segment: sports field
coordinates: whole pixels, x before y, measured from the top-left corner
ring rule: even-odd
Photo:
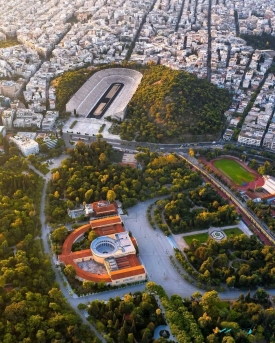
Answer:
[[[254,175],[247,170],[240,164],[236,161],[231,159],[220,159],[213,162],[214,167],[216,168],[228,178],[235,183],[240,186],[244,184],[255,180],[255,175]]]

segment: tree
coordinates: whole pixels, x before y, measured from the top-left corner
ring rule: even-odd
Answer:
[[[134,337],[133,333],[129,333],[127,339],[127,343],[134,343]]]
[[[197,291],[193,293],[191,297],[193,299],[197,300],[197,301],[201,299],[202,296],[200,292],[198,291]]]
[[[83,288],[87,290],[88,291],[92,291],[94,289],[95,285],[96,284],[92,281],[85,280],[84,282],[83,280]]]
[[[63,243],[66,238],[67,237],[69,232],[66,226],[62,226],[56,229],[51,233],[51,237],[54,242]]]
[[[104,288],[106,285],[105,281],[101,280],[101,281],[97,283],[97,286],[99,290],[105,289]]]
[[[107,157],[106,157],[105,153],[101,153],[99,157],[99,160],[101,164],[103,164],[107,161]]]
[[[122,326],[119,332],[118,337],[118,342],[120,343],[124,343],[126,340],[126,331],[124,327]]]
[[[258,170],[259,174],[264,175],[272,175],[273,168],[269,161],[266,161],[263,166],[259,167]]]
[[[88,240],[91,242],[97,238],[98,238],[98,236],[95,231],[92,230],[92,232],[91,230],[88,236]]]
[[[150,330],[149,329],[145,329],[143,334],[142,336],[141,343],[149,343],[149,339],[151,336]]]
[[[248,164],[251,169],[256,170],[259,168],[259,163],[254,159],[253,159],[248,163],[250,164]]]
[[[190,157],[194,157],[195,155],[194,149],[193,148],[189,148],[189,155]]]
[[[114,191],[112,190],[108,190],[107,195],[107,197],[106,195],[108,201],[111,202],[112,202],[116,199],[116,195]]]
[[[206,339],[207,343],[219,343],[219,341],[218,337],[214,334],[209,334],[211,335],[208,335]]]
[[[39,150],[41,151],[39,152],[47,153],[49,150],[48,146],[44,143],[43,142],[40,146]]]
[[[54,181],[58,181],[60,179],[60,175],[59,171],[57,171],[53,173],[52,176],[52,180]]]
[[[67,276],[72,278],[75,277],[76,273],[75,269],[72,265],[68,264],[64,269],[64,274]]]
[[[210,324],[212,320],[210,316],[208,316],[206,312],[198,319],[198,323],[201,328],[205,328],[206,327]]]
[[[229,336],[224,336],[226,337],[223,337],[222,343],[235,343],[235,339],[233,337]]]
[[[265,289],[258,288],[255,293],[253,297],[254,299],[260,303],[265,304],[269,302],[269,295],[266,291]]]
[[[202,297],[200,303],[200,304],[205,312],[213,319],[216,319],[219,315],[219,309],[218,305],[220,302],[219,296],[217,291],[209,291],[211,292],[206,292]]]
[[[234,322],[233,322],[223,321],[225,322],[221,322],[221,326],[224,328],[233,330],[232,331],[232,332],[237,333],[240,329],[238,323]]]
[[[87,309],[87,305],[83,303],[79,303],[77,306],[77,308],[81,311],[83,311]]]
[[[157,316],[160,316],[162,312],[161,309],[157,308],[156,311]]]
[[[236,281],[236,277],[234,276],[230,277],[229,276],[226,280],[226,285],[231,288],[232,287],[234,287]]]
[[[88,202],[91,198],[93,193],[93,190],[91,189],[87,191],[86,192],[84,196],[86,198],[84,199]]]
[[[45,340],[46,335],[44,330],[38,330],[36,334],[37,343],[38,342],[39,342],[43,343]]]

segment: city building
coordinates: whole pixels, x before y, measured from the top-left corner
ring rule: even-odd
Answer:
[[[104,216],[108,216],[117,214],[117,208],[116,203],[109,203],[111,202],[104,200],[100,200],[102,201],[94,202],[91,204],[86,204],[85,207],[85,212],[86,216],[100,217]]]
[[[37,154],[39,151],[39,146],[37,142],[33,139],[26,136],[16,135],[17,136],[10,137],[10,141],[13,142],[25,157],[29,156],[31,154]]]

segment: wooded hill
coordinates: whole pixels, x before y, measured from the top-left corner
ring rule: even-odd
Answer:
[[[87,68],[66,72],[51,82],[56,87],[57,105],[57,109],[62,112],[65,110],[65,105],[70,98],[85,82],[91,75],[102,69],[110,68],[123,67],[139,70],[143,74],[143,78],[134,96],[128,106],[127,119],[120,126],[120,135],[122,139],[131,140],[157,142],[162,142],[206,140],[211,140],[215,139],[222,129],[225,121],[224,113],[229,107],[231,103],[231,97],[226,90],[218,88],[204,79],[199,79],[194,75],[183,71],[173,70],[164,66],[148,65],[142,66],[131,63],[125,63],[122,65],[103,65],[89,71]]]
[[[120,134],[122,139],[142,141],[160,142],[183,141],[188,141],[193,135],[192,140],[200,139],[207,139],[207,134],[214,138],[221,130],[225,120],[223,113],[227,110],[231,102],[231,97],[227,91],[223,89],[219,89],[204,79],[199,79],[195,76],[186,72],[177,70],[172,70],[164,66],[157,66],[153,65],[144,67],[141,71],[144,74],[142,80],[128,107],[127,119],[120,125]]]

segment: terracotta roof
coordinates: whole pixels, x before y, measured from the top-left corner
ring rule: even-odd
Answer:
[[[85,249],[87,250],[83,250],[74,252],[70,252],[69,254],[63,255],[63,254],[58,256],[59,260],[60,261],[64,262],[68,260],[69,261],[79,258],[87,257],[88,256],[92,256],[91,250],[89,249]],[[68,263],[72,264],[69,262],[67,262],[68,265]]]
[[[90,224],[86,224],[75,230],[68,236],[63,244],[62,249],[62,255],[65,255],[71,252],[71,249],[72,245],[79,236],[83,234],[91,228]]]
[[[113,216],[108,218],[98,219],[90,221],[91,228],[94,229],[98,227],[108,226],[117,224],[121,224],[121,218],[118,216]]]
[[[73,252],[68,255],[60,255],[58,256],[59,260],[60,261],[67,265],[69,264],[73,266],[76,272],[76,275],[81,278],[90,281],[98,282],[101,281],[110,282],[112,281],[110,277],[107,273],[105,274],[94,274],[84,270],[79,267],[74,261],[74,260],[78,258],[82,258],[91,256],[92,258],[92,254],[90,249],[89,249],[81,251]]]
[[[123,226],[120,224],[115,224],[110,226],[100,227],[93,229],[99,237],[100,236],[110,235],[113,234],[123,232],[125,231]]]
[[[115,203],[110,204],[108,201],[98,201],[100,202],[95,202],[91,204],[91,205],[93,209],[96,214],[96,215],[100,215],[115,214],[117,213],[117,208]],[[100,206],[100,204],[103,204],[103,206]]]
[[[132,255],[125,255],[120,257],[116,257],[114,258],[117,264],[118,268],[118,270],[126,269],[131,267],[140,266],[141,264],[136,255],[134,254],[130,254]]]
[[[121,261],[121,269],[110,273],[110,277],[107,273],[99,275],[97,274],[93,274],[80,268],[74,261],[75,259],[87,257],[91,256],[92,258],[92,253],[90,249],[79,251],[73,252],[71,251],[72,245],[78,237],[82,235],[92,227],[99,235],[107,235],[113,233],[125,232],[124,228],[121,224],[121,220],[119,216],[95,220],[91,221],[90,224],[83,225],[83,226],[73,231],[66,239],[62,247],[62,254],[58,256],[59,261],[64,263],[66,265],[70,264],[75,268],[77,276],[83,279],[96,282],[102,281],[109,282],[127,277],[134,276],[145,273],[145,269],[140,263],[136,255],[129,255],[125,256],[126,263],[123,261]]]
[[[133,267],[131,267],[126,269],[118,270],[110,272],[110,277],[111,275],[112,280],[116,280],[124,278],[138,275],[143,274],[145,274],[145,270],[143,266],[141,265]]]

